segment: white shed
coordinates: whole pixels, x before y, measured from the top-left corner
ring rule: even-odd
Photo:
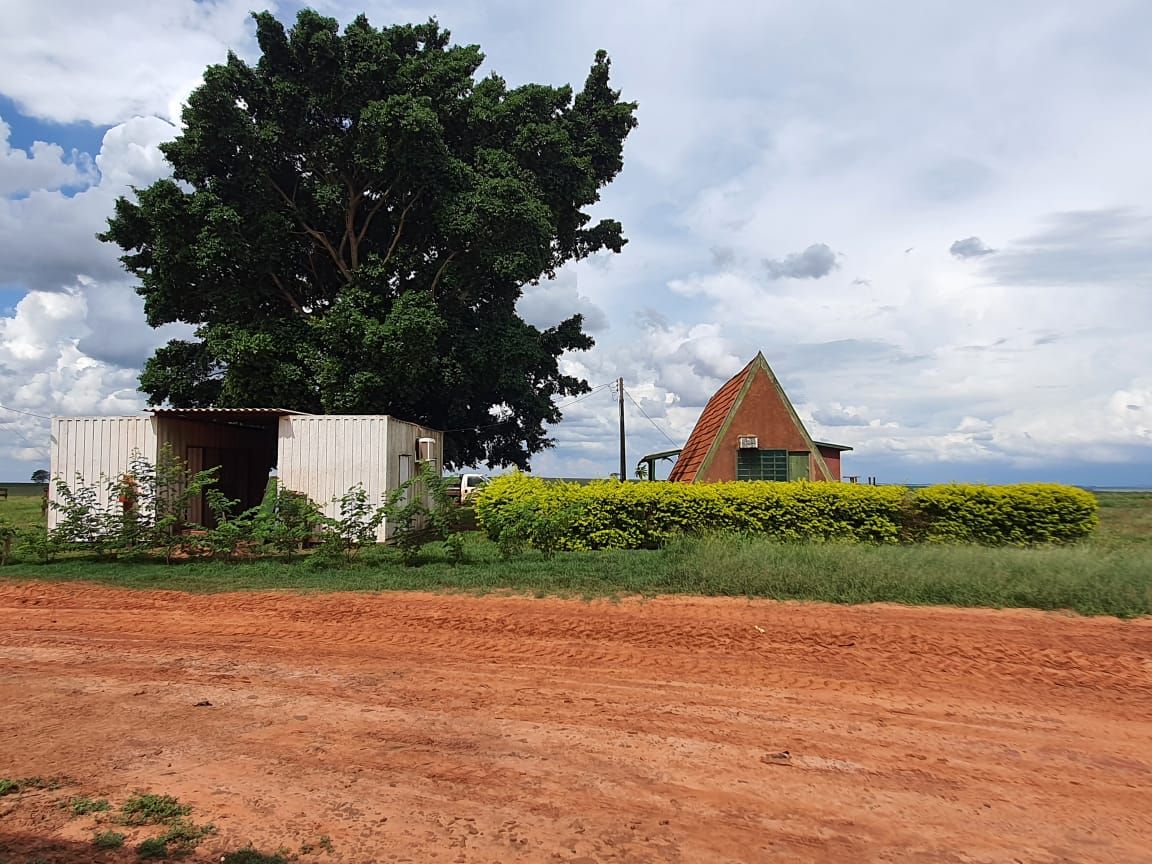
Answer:
[[[276,468],[281,487],[306,494],[330,515],[339,515],[333,500],[358,483],[363,485],[373,503],[379,503],[415,473],[419,462],[432,461],[438,471],[442,468],[443,432],[385,415],[312,415],[278,409],[154,409],[149,415],[121,417],[53,417],[51,437],[51,475],[70,484],[80,475],[86,484],[102,486],[102,477],[118,477],[127,471],[134,451],[154,463],[158,452],[168,443],[194,472],[219,465],[218,488],[230,498],[239,499],[243,510],[261,502],[271,470]],[[207,515],[198,501],[191,516],[200,523]],[[49,526],[54,527],[57,513],[49,509]],[[385,524],[377,537],[383,541],[390,531]]]

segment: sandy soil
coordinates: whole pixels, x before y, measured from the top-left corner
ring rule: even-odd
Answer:
[[[119,861],[134,856],[92,850],[93,816],[75,818],[56,804],[78,793],[109,795],[115,804],[136,788],[179,796],[220,829],[196,854],[206,861],[251,842],[268,851],[331,839],[333,851],[302,854],[299,861],[410,862],[1146,862],[1152,860],[1152,623],[1010,611],[854,607],[683,598],[619,603],[428,595],[181,594],[119,591],[82,585],[0,584],[0,777],[68,775],[70,786],[0,799],[0,861]]]

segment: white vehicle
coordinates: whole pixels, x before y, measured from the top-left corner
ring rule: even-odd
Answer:
[[[452,484],[449,489],[449,494],[461,503],[465,503],[488,479],[485,475],[472,473],[465,473],[452,478]]]

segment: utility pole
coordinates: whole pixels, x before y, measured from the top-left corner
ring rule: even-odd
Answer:
[[[625,406],[624,401],[625,397],[623,379],[621,376],[617,382],[619,401],[619,478],[621,482],[627,482],[626,461],[625,424]]]

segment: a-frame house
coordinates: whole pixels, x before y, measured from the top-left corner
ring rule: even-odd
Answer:
[[[759,352],[753,360],[714,394],[707,404],[670,474],[669,481],[694,483],[742,480],[793,480],[840,481],[840,454],[853,448],[812,440],[763,354]]]

